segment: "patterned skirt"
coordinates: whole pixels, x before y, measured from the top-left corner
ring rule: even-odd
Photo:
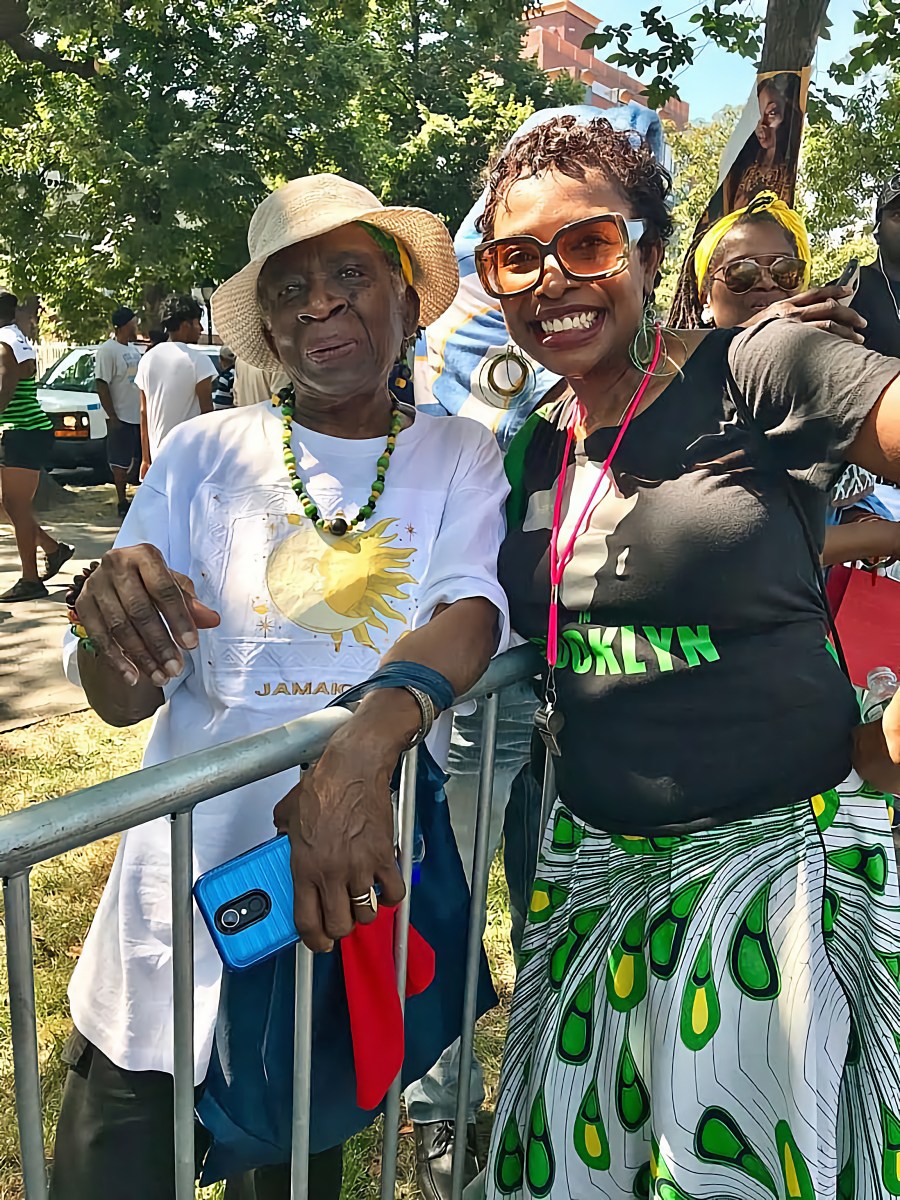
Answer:
[[[545,835],[512,1010],[485,1184],[487,1197],[628,1200],[858,1200],[900,1196],[900,899],[886,801],[856,778],[806,803],[692,835],[652,838],[608,835],[582,824],[558,803]]]

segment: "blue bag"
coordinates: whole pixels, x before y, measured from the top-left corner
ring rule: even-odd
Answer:
[[[238,974],[224,972],[212,1058],[195,1111],[211,1139],[200,1181],[203,1186],[263,1166],[290,1161],[293,1074],[294,948],[265,963]],[[417,818],[426,845],[421,875],[411,894],[411,923],[435,951],[435,979],[423,993],[406,1000],[405,1049],[402,1077],[404,1087],[422,1077],[461,1033],[469,902],[469,891],[453,834],[443,788],[446,778],[424,745],[418,749]],[[312,1052],[311,1153],[317,1153],[338,1145],[373,1122],[380,1109],[368,1112],[356,1107],[356,1081],[341,957],[336,953],[315,956]],[[476,1009],[480,1016],[498,1003],[483,950]],[[356,697],[353,691],[340,698],[346,703]]]

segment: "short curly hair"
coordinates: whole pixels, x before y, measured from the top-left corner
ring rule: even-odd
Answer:
[[[488,169],[486,204],[477,226],[485,237],[492,238],[498,207],[506,192],[517,180],[552,171],[583,181],[592,169],[600,172],[619,189],[634,209],[634,215],[647,221],[644,241],[648,244],[666,244],[674,231],[668,203],[673,183],[668,171],[657,161],[644,138],[634,131],[618,131],[602,116],[580,124],[572,114],[563,114],[538,125],[527,133],[512,140],[494,159]]]

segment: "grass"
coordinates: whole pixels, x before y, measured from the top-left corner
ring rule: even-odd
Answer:
[[[45,1143],[50,1150],[65,1071],[59,1055],[70,1028],[66,988],[114,856],[116,839],[109,838],[36,867],[32,873],[31,884],[38,1038],[44,1098]],[[114,729],[104,725],[91,711],[54,719],[0,736],[0,815],[137,769],[149,728]],[[485,940],[502,1004],[480,1022],[476,1038],[477,1051],[485,1069],[488,1110],[492,1110],[514,971],[509,947],[507,905],[502,873],[497,862],[492,869]],[[0,924],[0,1100],[0,1200],[20,1200],[23,1195],[18,1154],[3,928]],[[374,1200],[380,1194],[380,1122],[351,1141],[346,1151],[343,1200]],[[399,1155],[397,1195],[405,1199],[415,1196],[413,1143],[407,1126]],[[219,1200],[223,1189],[218,1186],[199,1193],[206,1200]]]

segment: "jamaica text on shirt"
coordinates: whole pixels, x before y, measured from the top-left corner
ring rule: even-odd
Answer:
[[[624,626],[620,627],[581,624],[563,631],[560,639],[558,669],[570,669],[579,675],[592,671],[598,675],[632,675],[670,671],[700,666],[702,662],[711,663],[719,661],[720,657],[711,637],[709,626],[643,627]]]
[[[296,681],[274,681],[263,683],[261,688],[255,690],[255,694],[262,697],[295,695],[341,695],[353,685],[345,683],[321,681],[315,684],[311,681],[300,682]]]

